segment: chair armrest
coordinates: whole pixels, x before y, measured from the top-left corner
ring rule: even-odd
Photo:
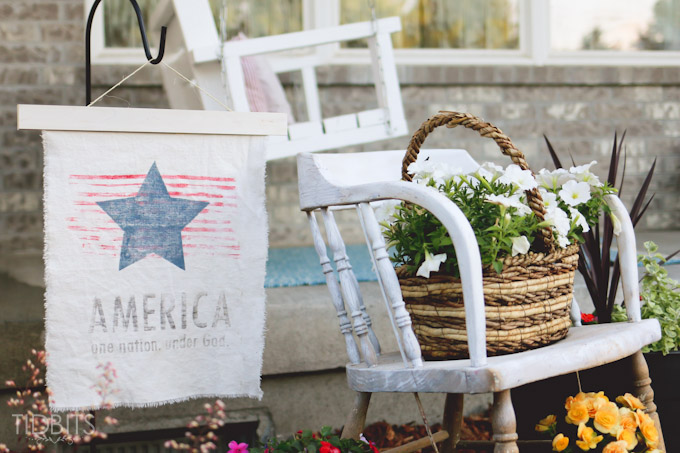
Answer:
[[[375,35],[375,30],[371,21],[349,24],[326,28],[295,32],[273,36],[269,36],[239,41],[227,42],[223,44],[223,51],[226,56],[238,56],[238,57],[278,52],[302,48],[366,38]],[[209,46],[192,49],[194,61],[196,64],[219,60],[219,48]],[[380,33],[393,33],[401,30],[400,17],[391,17],[377,20],[377,28]]]
[[[637,322],[641,320],[637,259],[637,250],[634,229],[631,219],[627,210],[619,198],[615,195],[606,195],[605,200],[613,214],[619,221],[621,225],[621,231],[617,237],[618,253],[618,258],[620,266],[623,289],[624,299],[628,320],[632,322]]]

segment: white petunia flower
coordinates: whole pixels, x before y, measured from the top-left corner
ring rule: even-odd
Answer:
[[[500,182],[507,184],[512,184],[524,191],[536,188],[538,184],[530,170],[522,170],[517,164],[510,164],[506,169],[504,174],[499,179]]]
[[[536,177],[539,184],[546,189],[555,190],[570,180],[574,178],[567,170],[563,169],[557,169],[551,172],[543,168]]]
[[[491,162],[485,162],[478,168],[477,173],[486,180],[491,181],[496,178],[503,174],[503,168]]]
[[[567,204],[570,206],[576,206],[586,202],[591,199],[590,190],[590,185],[585,182],[579,182],[572,180],[564,184],[563,188],[559,193],[560,198]]]
[[[440,265],[445,262],[447,257],[445,253],[432,256],[426,249],[425,254],[425,261],[421,265],[417,271],[416,275],[426,278],[430,278],[430,273],[439,271]]]
[[[612,212],[610,214],[610,218],[612,222],[614,235],[618,236],[621,232],[622,228],[621,222],[617,216]]]
[[[583,165],[570,168],[569,172],[574,175],[577,181],[585,182],[594,187],[600,187],[603,185],[600,181],[598,177],[590,171],[590,167],[596,164],[596,161],[593,161],[589,164]]]
[[[566,248],[569,244],[570,246],[570,242],[567,236],[558,234],[557,237],[557,242],[558,246],[562,248]]]
[[[513,207],[517,209],[517,214],[521,217],[528,215],[533,211],[528,206],[522,202],[519,193],[509,197],[502,195],[491,195],[487,196],[486,200],[491,203],[495,204],[502,205],[508,208]]]
[[[452,178],[463,174],[462,169],[458,167],[455,167],[447,163],[443,163],[435,166],[430,176],[435,182],[438,185],[444,184],[447,181]]]
[[[529,250],[530,244],[526,236],[521,236],[519,237],[512,238],[512,256],[515,256],[519,254],[526,254]]]
[[[547,211],[551,209],[558,206],[557,195],[551,192],[549,192],[542,188],[539,188],[539,191],[542,197],[544,206]]]
[[[587,172],[590,172],[590,168],[597,163],[596,161],[592,161],[588,164],[587,164],[579,166],[571,167],[569,171],[572,174],[579,174]]]
[[[376,219],[379,223],[386,222],[391,225],[395,220],[394,215],[396,211],[396,207],[401,204],[401,200],[383,200],[383,201],[372,203],[371,205],[374,209]]]
[[[407,170],[409,174],[413,175],[413,180],[427,180],[436,169],[436,165],[429,160],[423,160],[421,161],[417,161],[410,164]]]
[[[545,220],[549,222],[556,232],[561,236],[565,236],[570,232],[571,223],[567,215],[563,210],[558,207],[554,207],[546,212]]]
[[[588,232],[590,228],[584,216],[579,211],[575,209],[570,207],[569,209],[571,220],[571,222],[577,226],[581,227],[583,233]]]

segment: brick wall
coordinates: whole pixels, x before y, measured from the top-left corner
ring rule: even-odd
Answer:
[[[657,173],[651,190],[657,195],[640,227],[650,229],[668,229],[676,227],[680,218],[680,184],[675,176],[680,168],[680,73],[676,68],[594,67],[404,67],[400,68],[402,91],[409,128],[414,131],[422,120],[441,109],[467,111],[479,115],[501,127],[527,155],[528,160],[535,170],[550,165],[541,134],[547,135],[567,162],[569,152],[580,164],[595,159],[606,162],[615,130],[627,130],[627,177],[623,197],[628,204],[653,158],[658,157]],[[0,204],[0,257],[19,252],[39,253],[42,248],[41,146],[38,133],[16,131],[16,103],[79,104],[84,103],[83,48],[83,9],[81,0],[0,0]],[[311,241],[305,218],[298,210],[295,160],[291,158],[269,163],[267,192],[272,246],[310,245]],[[372,88],[368,87],[370,72],[362,67],[346,66],[320,70],[322,104],[327,115],[340,114],[374,107]],[[168,107],[159,82],[158,67],[147,68],[100,104],[107,105],[143,107]],[[506,162],[490,140],[483,140],[469,131],[447,130],[433,134],[427,146],[467,148],[479,160],[493,159],[500,163]],[[128,67],[94,67],[95,95],[115,83],[134,68]],[[349,149],[353,151],[405,148],[408,136],[386,142]],[[349,213],[339,216],[340,224],[354,241],[361,241],[361,234]],[[606,165],[598,167],[602,177]]]

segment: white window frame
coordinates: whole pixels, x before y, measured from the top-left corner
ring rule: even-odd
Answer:
[[[566,66],[680,66],[680,51],[642,51],[634,52],[612,51],[565,51],[555,52],[550,49],[550,11],[549,0],[519,0],[519,17],[520,27],[519,50],[449,49],[395,49],[396,64],[413,66],[424,65],[449,66],[480,65],[504,65],[537,66],[549,65]],[[103,65],[118,64],[142,64],[145,60],[142,48],[107,48],[104,44],[104,15],[103,8],[99,8],[93,22],[91,42],[93,64]],[[341,0],[303,0],[303,29],[328,27],[340,24],[340,14]],[[333,64],[368,64],[370,59],[367,49],[345,49],[335,44],[332,58]],[[84,0],[86,19],[94,0]],[[147,30],[148,33],[158,33],[153,30]]]

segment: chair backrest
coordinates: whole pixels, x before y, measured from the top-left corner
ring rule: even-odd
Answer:
[[[298,154],[298,176],[301,208],[307,212],[315,244],[346,342],[347,352],[352,363],[358,363],[363,359],[369,365],[376,363],[380,350],[380,345],[372,330],[370,318],[366,312],[342,239],[331,209],[341,207],[356,207],[359,219],[363,228],[403,360],[406,366],[422,366],[420,347],[411,327],[411,321],[403,301],[397,277],[389,257],[371,202],[388,199],[402,199],[420,204],[434,213],[447,227],[455,245],[457,257],[468,266],[461,270],[466,298],[467,328],[471,358],[474,366],[482,366],[486,361],[484,308],[481,278],[481,264],[474,234],[462,213],[442,195],[416,184],[399,181],[404,151],[384,151],[350,154]],[[420,158],[453,164],[465,171],[473,171],[479,167],[465,150],[422,150]],[[315,214],[316,209],[321,211],[330,248],[338,271],[339,283],[334,275]],[[358,346],[352,336],[352,324],[359,340]]]
[[[152,17],[152,30],[164,25],[168,27],[168,40],[165,60],[219,99],[228,99],[235,111],[250,111],[247,97],[241,57],[267,54],[268,61],[276,73],[299,71],[302,77],[308,121],[290,125],[287,137],[270,138],[267,154],[269,160],[295,155],[299,152],[312,152],[377,141],[405,135],[408,131],[406,124],[390,34],[401,30],[400,18],[396,17],[274,36],[227,42],[221,45],[208,0],[163,0],[157,7]],[[322,56],[320,52],[307,55],[269,55],[304,48],[325,46],[365,38],[369,43],[378,108],[323,119],[315,68],[328,63],[329,55]],[[162,78],[172,108],[217,110],[224,108],[204,93],[198,92],[188,84],[179,82],[173,74],[167,73]]]

